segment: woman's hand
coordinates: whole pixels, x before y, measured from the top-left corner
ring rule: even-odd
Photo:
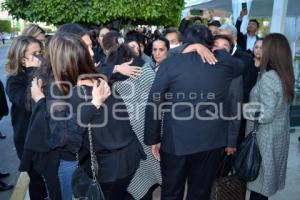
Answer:
[[[225,151],[227,155],[227,156],[234,155],[236,153],[237,149],[234,147],[227,147],[226,146]]]
[[[99,67],[101,63],[100,60],[98,63],[94,63],[95,68]]]
[[[214,55],[208,48],[203,45],[199,44],[193,44],[188,46],[184,49],[183,53],[187,53],[194,52],[196,51],[201,57],[204,63],[206,62],[214,65],[217,61],[217,60]]]
[[[98,86],[98,81],[93,81],[92,99],[91,103],[97,107],[98,110],[100,107],[106,99],[110,96],[111,92],[110,88],[107,83],[107,82],[101,79],[99,79],[100,82]]]
[[[41,61],[37,58],[35,56],[31,56],[31,58],[24,58],[24,61],[23,61],[26,68],[31,67],[40,67],[41,65]]]
[[[126,62],[120,65],[116,65],[114,69],[114,73],[119,73],[126,76],[135,78],[140,76],[142,74],[142,70],[141,67],[134,66],[130,66],[130,65],[132,62],[132,60],[128,62]]]
[[[32,82],[31,85],[32,83],[31,89],[30,87],[31,91],[31,95],[32,99],[36,102],[37,102],[41,99],[46,97],[45,96],[43,92],[42,91],[42,87],[43,83],[41,79],[38,79],[35,77]]]

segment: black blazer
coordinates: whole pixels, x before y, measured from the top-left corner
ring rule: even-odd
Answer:
[[[13,127],[14,135],[14,142],[18,144],[22,145],[22,149],[19,150],[21,151],[17,151],[18,157],[21,159],[22,156],[23,146],[25,142],[27,130],[31,114],[31,111],[27,110],[26,110],[25,106],[26,102],[26,98],[27,88],[28,88],[31,81],[33,70],[31,69],[26,69],[28,70],[22,72],[17,75],[13,75],[8,77],[6,84],[6,92],[8,96],[11,103],[11,122]]]
[[[244,51],[250,51],[245,48],[247,48],[247,34],[243,34],[240,30],[242,21],[238,19],[236,22],[236,25],[235,25],[237,29],[237,43]],[[256,34],[256,39],[260,39],[259,38]],[[248,52],[250,53],[252,51]]]
[[[243,78],[244,77],[240,76],[231,81],[231,82],[225,104],[226,111],[229,112],[224,116],[228,117],[228,125],[227,146],[229,147],[236,147],[237,145],[238,138],[240,131],[241,124],[240,113],[241,115],[240,110],[242,106],[243,100]]]
[[[186,155],[222,147],[227,145],[227,135],[228,131],[226,131],[228,122],[222,119],[203,120],[201,117],[213,118],[207,112],[215,112],[214,104],[219,105],[224,103],[227,96],[229,86],[232,80],[242,74],[244,67],[240,60],[232,58],[226,51],[216,51],[215,54],[219,62],[213,66],[203,62],[200,56],[196,52],[183,54],[165,60],[160,66],[150,92],[146,111],[144,144],[151,145],[161,142],[161,147],[163,152],[179,155]],[[161,107],[165,110],[163,122],[163,135],[161,139],[160,131],[161,125],[159,118],[161,113],[157,112]],[[178,119],[185,117],[187,120]],[[193,112],[196,108],[197,112]]]
[[[243,73],[243,102],[245,102],[245,103],[249,101],[249,97],[251,90],[255,84],[257,79],[259,69],[255,67],[253,57],[245,51],[238,47],[234,54],[233,53],[233,57],[237,58],[243,62],[244,63],[245,69]]]

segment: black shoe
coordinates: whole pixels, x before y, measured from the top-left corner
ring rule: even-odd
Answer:
[[[0,182],[0,191],[5,191],[9,190],[13,188],[13,185],[10,185],[5,183],[1,181]]]
[[[5,135],[0,132],[0,139],[5,139],[6,137],[6,135]]]
[[[0,171],[0,179],[3,178],[7,177],[11,174],[7,173],[1,173]]]

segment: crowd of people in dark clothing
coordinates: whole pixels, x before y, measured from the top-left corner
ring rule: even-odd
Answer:
[[[245,106],[258,102],[264,107],[259,120],[258,143],[263,160],[259,174],[255,181],[247,183],[251,200],[267,199],[284,187],[289,140],[289,108],[294,96],[294,80],[291,51],[287,40],[283,34],[272,33],[263,38],[258,37],[259,22],[254,19],[250,20],[245,35],[240,32],[241,21],[248,11],[242,10],[240,16],[235,25],[221,23],[208,17],[207,24],[202,23],[202,18],[194,18],[190,14],[182,20],[179,28],[166,28],[162,33],[157,29],[153,34],[145,28],[122,31],[106,26],[91,30],[77,23],[65,24],[59,27],[54,36],[46,37],[44,30],[37,25],[30,25],[12,43],[8,53],[6,68],[8,76],[5,89],[11,103],[11,117],[14,133],[14,142],[20,163],[19,170],[27,172],[30,178],[29,193],[31,199],[71,200],[74,195],[72,177],[79,165],[91,177],[95,176],[100,185],[106,200],[115,200],[152,199],[153,190],[161,186],[161,200],[182,200],[185,195],[187,200],[209,200],[212,184],[218,177],[218,169],[225,156],[233,157],[238,150],[240,144],[253,127],[253,117],[244,116]]]

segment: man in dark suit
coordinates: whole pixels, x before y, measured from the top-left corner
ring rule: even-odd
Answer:
[[[253,86],[255,85],[258,73],[258,69],[254,66],[254,61],[252,57],[238,45],[238,31],[233,25],[229,24],[223,24],[220,28],[219,33],[222,35],[226,35],[231,38],[232,41],[234,45],[232,52],[232,56],[239,59],[243,62],[245,66],[245,70],[243,74],[243,78],[244,88],[243,86],[244,94],[244,101],[245,103],[249,101],[249,94]]]
[[[162,180],[162,200],[179,200],[183,199],[184,184],[188,178],[188,186],[187,199],[192,200],[205,200],[209,199],[210,190],[217,173],[217,169],[223,156],[224,149],[227,145],[227,131],[223,131],[228,127],[228,122],[218,115],[223,111],[219,109],[225,101],[230,83],[236,77],[242,74],[244,67],[242,63],[237,59],[232,58],[231,55],[224,51],[215,51],[215,55],[218,60],[217,65],[212,65],[203,62],[200,56],[195,52],[183,54],[168,58],[162,63],[158,71],[150,92],[146,112],[144,141],[146,145],[152,145],[152,151],[153,155],[157,160],[161,160]],[[195,25],[188,30],[187,39],[193,43],[201,43],[211,48],[213,42],[211,32],[204,26]],[[161,119],[163,114],[163,124],[161,125]],[[161,127],[163,134],[161,138]]]
[[[226,35],[231,38],[232,42],[234,45],[232,52],[232,56],[240,60],[244,63],[245,69],[242,75],[243,81],[243,99],[242,103],[247,103],[249,100],[249,98],[251,90],[255,84],[257,79],[258,74],[258,70],[254,65],[254,61],[252,57],[245,51],[240,48],[237,42],[237,36],[238,32],[236,28],[233,25],[229,24],[223,24],[220,28],[219,33],[223,35]],[[241,124],[238,142],[237,141],[238,146],[244,138],[245,136],[245,126],[246,121],[242,118]]]
[[[250,19],[247,28],[247,34],[243,34],[240,30],[240,29],[242,22],[243,17],[248,14],[248,11],[246,10],[241,10],[239,18],[237,19],[236,26],[237,32],[238,30],[237,41],[238,45],[244,50],[248,52],[253,52],[253,48],[256,41],[259,37],[257,36],[257,32],[259,28],[259,22],[255,19]]]
[[[241,119],[241,107],[243,100],[243,78],[241,74],[240,76],[232,80],[228,90],[227,96],[225,104],[226,110],[229,112],[225,115],[230,119],[228,122],[228,135],[227,146],[225,150],[228,156],[233,155],[236,151],[237,142],[240,131]],[[223,49],[227,51],[230,54],[233,48],[233,43],[231,40],[231,38],[225,35],[218,35],[214,36],[214,45],[212,51]],[[230,162],[228,162],[228,169],[225,171],[223,168],[223,173],[225,174],[231,170]]]

